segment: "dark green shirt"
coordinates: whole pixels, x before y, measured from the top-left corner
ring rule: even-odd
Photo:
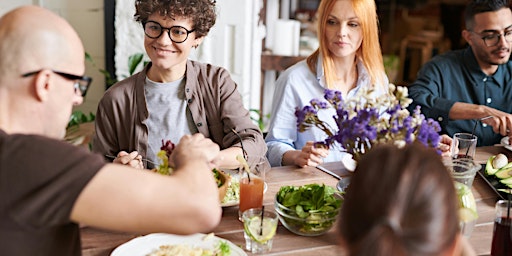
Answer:
[[[462,102],[488,106],[512,114],[512,65],[510,61],[505,64],[499,65],[497,70],[492,76],[488,76],[482,72],[476,60],[471,47],[465,49],[453,51],[437,56],[423,66],[418,73],[418,79],[409,87],[409,95],[414,100],[408,110],[412,110],[419,104],[423,114],[427,117],[439,121],[443,132],[451,136],[458,132],[471,132],[475,124],[476,120],[450,120],[448,116],[451,108],[455,102]],[[500,142],[502,135],[493,132],[492,127],[479,122],[476,127],[475,133],[478,137],[478,146],[492,145]]]

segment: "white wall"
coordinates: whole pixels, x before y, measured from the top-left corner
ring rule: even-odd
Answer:
[[[50,9],[64,18],[73,26],[78,33],[84,43],[85,51],[91,55],[97,67],[94,67],[90,62],[86,62],[86,75],[91,76],[93,81],[83,104],[76,108],[86,113],[92,112],[95,113],[97,104],[103,94],[105,86],[104,81],[104,77],[98,70],[98,68],[104,68],[105,52],[104,46],[105,42],[104,37],[104,15],[103,0],[89,0],[85,1],[79,0],[2,0],[0,3],[0,15],[22,5],[32,4],[41,6]]]

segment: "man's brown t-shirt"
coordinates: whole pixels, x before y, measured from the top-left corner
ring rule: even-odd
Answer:
[[[70,220],[70,213],[75,202],[82,190],[92,178],[104,165],[103,157],[91,154],[84,148],[74,146],[68,143],[36,135],[7,134],[0,129],[0,254],[5,255],[81,255],[80,238],[78,225]]]

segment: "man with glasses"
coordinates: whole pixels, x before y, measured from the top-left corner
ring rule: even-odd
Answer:
[[[75,82],[73,86],[76,94],[82,96],[80,97],[85,97],[86,94],[91,82],[92,82],[92,78],[85,76],[79,76],[62,72],[51,70],[54,73],[70,80],[76,81]],[[35,75],[39,73],[44,70],[40,70],[26,73],[21,76],[23,77],[29,77]]]
[[[115,230],[145,233],[159,232],[185,234],[200,232],[208,233],[220,222],[221,212],[216,183],[211,172],[212,162],[218,157],[219,149],[217,145],[200,134],[192,136],[184,136],[169,158],[176,168],[173,176],[168,177],[118,164],[105,163],[102,155],[92,154],[83,148],[74,146],[63,141],[66,126],[74,106],[81,104],[92,79],[84,76],[84,48],[76,32],[64,19],[43,8],[32,6],[24,6],[7,13],[0,20],[0,241],[0,255],[81,255],[79,224]]]
[[[93,151],[106,155],[118,156],[112,161],[138,167],[153,169],[159,161],[157,154],[162,145],[162,140],[178,141],[183,135],[201,133],[219,145],[221,158],[219,163],[220,168],[234,169],[240,166],[235,156],[242,155],[242,143],[247,152],[249,164],[254,163],[265,155],[267,149],[261,131],[252,121],[248,111],[244,106],[237,86],[226,69],[206,63],[190,60],[190,53],[201,44],[216,20],[215,0],[197,0],[191,1],[169,0],[137,0],[135,4],[135,19],[142,24],[140,33],[144,33],[144,45],[146,53],[151,61],[142,71],[114,85],[105,93],[98,106],[95,123],[95,135],[93,139]],[[142,164],[141,158],[149,159]]]
[[[508,0],[473,0],[468,3],[465,12],[465,21],[466,29],[462,31],[462,35],[469,45],[466,49],[456,50],[435,57],[421,68],[416,81],[410,86],[409,93],[414,102],[410,107],[411,112],[417,105],[421,106],[421,111],[427,116],[439,121],[443,132],[451,136],[458,132],[466,132],[470,133],[474,130],[478,138],[478,146],[493,145],[500,142],[503,136],[512,137],[512,64],[509,60],[512,48],[512,14]]]

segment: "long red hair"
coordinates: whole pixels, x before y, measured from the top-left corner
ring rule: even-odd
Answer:
[[[363,38],[362,43],[356,54],[356,58],[360,58],[362,62],[368,71],[371,79],[371,86],[378,85],[383,86],[385,81],[385,71],[383,63],[382,54],[379,42],[379,34],[378,19],[375,2],[374,0],[351,0],[352,6],[356,15],[360,21],[363,34]],[[328,43],[325,37],[326,25],[328,17],[336,1],[342,0],[322,0],[318,8],[318,21],[317,36],[319,40],[319,48],[307,58],[307,62],[310,69],[313,73],[316,73],[316,64],[321,52],[323,59],[322,64],[328,88],[332,88],[335,80],[335,69],[332,55],[329,51],[328,47]]]

